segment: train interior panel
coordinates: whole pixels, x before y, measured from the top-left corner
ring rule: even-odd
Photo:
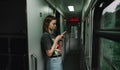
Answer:
[[[0,3],[0,10],[1,8],[0,15],[0,70],[44,70],[44,60],[42,54],[40,42],[43,32],[43,24],[44,18],[48,15],[56,16],[55,17],[57,21],[56,25],[57,29],[53,31],[56,36],[66,31],[62,46],[62,62],[63,70],[120,70],[120,0],[1,0]]]

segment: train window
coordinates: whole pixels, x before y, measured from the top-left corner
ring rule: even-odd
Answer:
[[[101,56],[100,60],[101,70],[120,70],[120,50],[119,52],[120,48],[120,43],[116,42],[115,41],[103,38],[100,38],[100,42],[101,46],[100,44],[101,49],[100,47],[101,51],[101,53],[100,51],[101,55],[100,58]]]
[[[101,29],[116,29],[120,28],[120,0],[116,0],[114,1],[104,9],[102,13],[101,24]]]

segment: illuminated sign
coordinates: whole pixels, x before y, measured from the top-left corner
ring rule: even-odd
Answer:
[[[76,22],[80,22],[79,18],[70,18],[69,21],[73,23]]]

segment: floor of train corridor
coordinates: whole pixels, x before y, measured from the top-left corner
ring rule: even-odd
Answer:
[[[75,53],[73,54],[74,53],[66,55],[63,61],[63,70],[85,70],[82,59],[81,58],[79,53]]]

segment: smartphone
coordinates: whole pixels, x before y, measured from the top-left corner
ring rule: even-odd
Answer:
[[[64,35],[67,31],[64,31],[62,34]]]

